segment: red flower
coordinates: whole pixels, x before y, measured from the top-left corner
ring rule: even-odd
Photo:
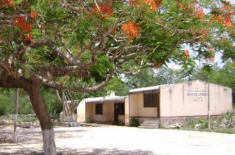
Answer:
[[[103,19],[105,19],[109,16],[113,16],[114,14],[114,13],[111,7],[109,6],[105,6],[99,5],[99,7],[98,5],[99,9],[95,6],[93,9],[93,11],[97,14],[102,14],[103,15]]]
[[[26,25],[22,28],[24,32],[27,32],[32,31],[32,24],[24,24]]]
[[[36,19],[38,16],[38,12],[35,12],[31,7],[31,19],[32,17],[33,21],[36,21]]]
[[[203,34],[203,38],[206,39],[208,36],[208,31],[204,29],[204,30],[201,31],[201,34]]]
[[[33,35],[31,31],[25,38],[25,40],[31,40],[33,37]]]
[[[0,0],[0,8],[3,7],[8,7],[13,5],[14,0]]]
[[[203,18],[205,15],[203,8],[197,8],[196,13],[195,11],[195,16],[198,18]]]
[[[163,0],[129,0],[129,2],[130,6],[139,7],[141,6],[141,2],[143,4],[145,4],[149,5],[152,9],[156,9],[161,5]]]
[[[223,25],[228,27],[232,27],[233,25],[233,24],[230,20],[226,19],[225,21],[224,19]]]
[[[190,51],[189,50],[185,50],[184,52],[187,60],[188,58],[189,60],[190,55]]]
[[[20,27],[24,27],[26,21],[26,17],[17,17],[15,21],[15,25]]]
[[[15,25],[19,27],[25,32],[33,31],[32,30],[32,24],[24,23],[26,22],[26,18],[24,17],[18,17],[17,19],[16,17],[15,24]]]
[[[17,19],[16,17],[15,24],[15,25],[21,28],[23,32],[24,35],[25,33],[30,32],[25,38],[27,40],[31,40],[33,36],[32,31],[32,24],[28,23],[25,22],[27,21],[26,17],[18,17]]]
[[[130,40],[132,41],[136,38],[139,38],[140,33],[139,30],[140,29],[139,26],[140,28],[139,24],[133,24],[131,21],[125,24],[123,24],[122,29],[124,33],[124,34],[128,34]]]

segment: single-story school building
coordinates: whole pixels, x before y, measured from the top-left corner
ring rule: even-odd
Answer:
[[[77,122],[92,122],[103,123],[118,124],[122,123],[128,126],[132,118],[138,119],[143,125],[151,125],[159,128],[159,122],[163,123],[167,120],[174,120],[188,118],[213,116],[217,116],[227,112],[232,111],[232,89],[227,87],[211,83],[207,83],[199,80],[194,80],[196,81],[191,81],[180,83],[165,85],[159,85],[157,86],[133,89],[129,91],[129,97],[112,95],[110,96],[84,99],[77,107]]]
[[[114,93],[112,93],[108,96],[103,97],[87,98],[85,99],[80,102],[77,108],[77,121],[80,122],[92,122],[108,124],[119,124],[128,125],[129,123],[129,118],[127,114],[129,107],[128,101],[128,97],[124,96],[117,96],[116,97]]]

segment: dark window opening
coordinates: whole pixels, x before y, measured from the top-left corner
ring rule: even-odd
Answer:
[[[158,107],[159,105],[159,92],[154,92],[156,93],[144,93],[144,107]]]
[[[117,104],[118,106],[118,114],[120,115],[124,115],[125,112],[124,103],[119,103]]]
[[[103,113],[103,104],[96,104],[95,107],[95,114],[100,115],[104,114]]]

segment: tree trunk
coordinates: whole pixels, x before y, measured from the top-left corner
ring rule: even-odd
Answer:
[[[39,120],[41,127],[43,139],[43,146],[44,154],[47,155],[56,155],[56,147],[54,139],[54,132],[53,125],[51,121],[47,107],[43,97],[40,91],[40,87],[41,85],[35,82],[33,82],[33,84],[28,88],[27,89],[28,94],[29,94],[32,105],[35,112]]]
[[[14,124],[14,141],[17,142],[17,137],[16,133],[17,123],[18,112],[19,104],[19,88],[17,88],[16,95],[16,104],[15,108],[16,112],[15,110]]]
[[[51,121],[47,107],[45,102],[40,91],[41,83],[41,82],[36,79],[32,78],[33,79],[27,79],[23,77],[19,77],[17,78],[11,75],[10,75],[6,72],[0,72],[0,87],[9,88],[22,88],[27,91],[30,97],[31,102],[34,110],[40,123],[42,132],[43,140],[43,144],[44,154],[47,155],[56,155],[56,147],[54,139],[54,134],[53,125]]]

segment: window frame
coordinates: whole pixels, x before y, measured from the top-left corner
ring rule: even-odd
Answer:
[[[118,109],[118,115],[124,115],[125,113],[125,103],[123,102],[119,102],[121,103],[117,103],[119,111]],[[119,109],[124,109],[122,110]]]
[[[95,115],[103,115],[103,104],[101,103],[96,103],[95,106]]]
[[[160,97],[160,92],[158,91],[153,91],[149,92],[144,92],[143,95],[143,103],[144,101],[143,106],[145,108],[154,108],[159,107],[160,100],[159,95]],[[151,102],[153,103],[148,103]]]

